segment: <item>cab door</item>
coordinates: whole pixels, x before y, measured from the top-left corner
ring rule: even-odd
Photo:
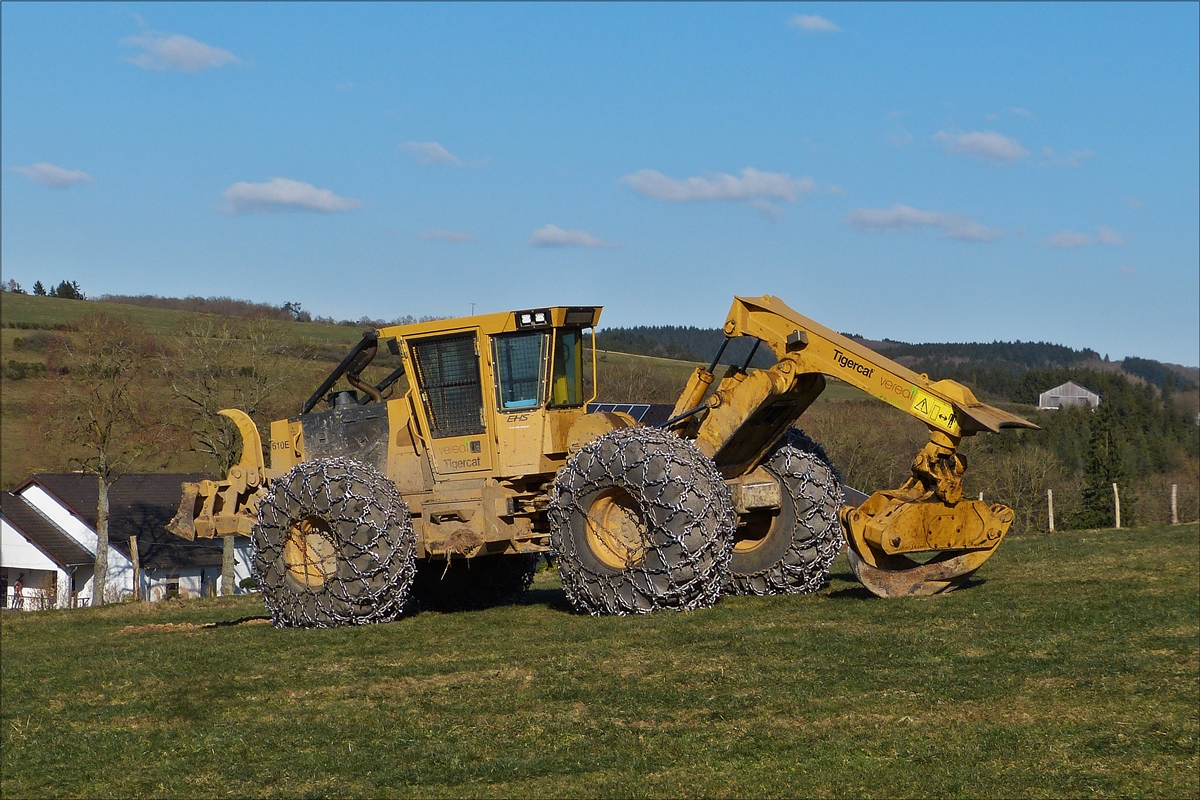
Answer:
[[[427,428],[430,440],[431,466],[435,473],[444,477],[488,471],[493,468],[493,454],[488,429],[481,377],[478,333],[472,330],[443,336],[409,340]]]
[[[495,376],[496,406],[497,410],[496,431],[499,460],[499,474],[503,476],[527,474],[538,471],[540,462],[547,390],[546,377],[550,346],[550,330],[531,330],[490,336],[493,372]]]

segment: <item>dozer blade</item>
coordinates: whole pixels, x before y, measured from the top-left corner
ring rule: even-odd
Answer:
[[[841,514],[851,568],[860,582],[875,595],[882,597],[926,596],[951,591],[964,583],[996,550],[1013,521],[1013,510],[1001,505],[989,506],[979,501],[963,500],[952,506],[935,500],[908,500],[891,493],[882,492],[874,494],[858,508],[844,507]],[[908,555],[918,553],[931,558],[919,562]]]

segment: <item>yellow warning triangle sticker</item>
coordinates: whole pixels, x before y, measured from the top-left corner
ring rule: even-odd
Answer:
[[[929,412],[928,410],[926,398],[921,400],[914,409],[927,416]]]

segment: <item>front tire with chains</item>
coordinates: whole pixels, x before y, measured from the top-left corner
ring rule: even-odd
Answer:
[[[791,429],[777,442],[762,464],[780,482],[782,499],[780,511],[769,519],[750,520],[747,525],[762,524],[766,533],[759,538],[741,538],[735,546],[726,593],[738,595],[808,594],[821,589],[828,581],[830,566],[845,543],[838,514],[844,501],[840,477],[819,444],[797,429]]]
[[[409,510],[394,483],[372,466],[346,458],[330,458],[301,463],[273,483],[259,505],[258,520],[252,531],[253,569],[275,627],[330,627],[391,621],[403,613],[415,572],[416,539]]]
[[[692,610],[711,606],[718,601],[727,574],[736,520],[727,487],[715,465],[691,443],[667,432],[650,428],[634,427],[612,431],[583,446],[561,469],[555,481],[550,506],[551,542],[566,595],[576,609],[596,616],[651,612],[660,609]]]

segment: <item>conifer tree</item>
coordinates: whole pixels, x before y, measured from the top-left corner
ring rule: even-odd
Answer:
[[[1112,484],[1122,485],[1126,475],[1121,452],[1121,443],[1113,417],[1112,406],[1103,404],[1094,411],[1089,427],[1090,433],[1087,453],[1084,465],[1082,500],[1078,522],[1079,526],[1088,528],[1109,527],[1115,525],[1115,511]],[[1127,494],[1123,517],[1126,522],[1131,518],[1132,494]]]

